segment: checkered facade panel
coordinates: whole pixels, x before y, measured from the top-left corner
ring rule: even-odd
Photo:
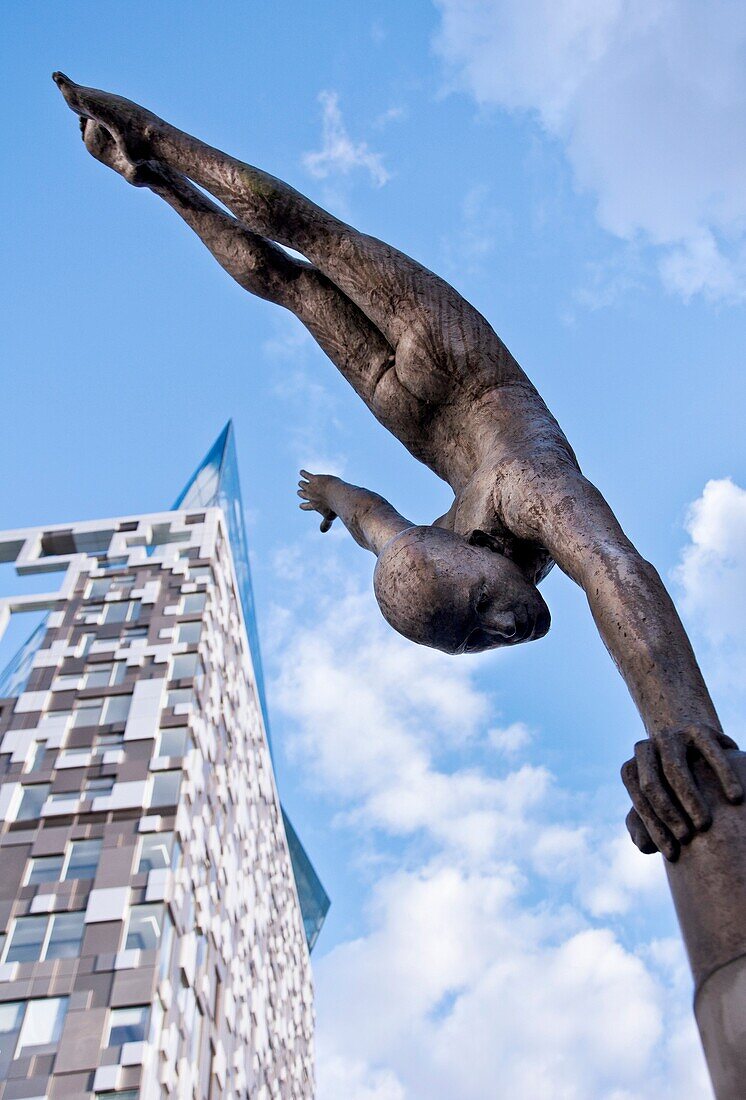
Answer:
[[[62,1100],[187,1100],[309,1098],[313,1096],[313,1002],[308,952],[222,512],[211,508],[0,534],[0,558],[27,572],[59,569],[53,593],[0,599],[0,630],[12,613],[33,610],[49,612],[35,650],[25,650],[0,709],[0,1100],[47,1097]]]

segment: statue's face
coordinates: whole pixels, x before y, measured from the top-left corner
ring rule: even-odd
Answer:
[[[379,557],[374,578],[375,592],[384,617],[399,632],[411,640],[451,654],[477,652],[537,639],[546,635],[550,624],[549,611],[536,586],[529,582],[513,562],[483,546],[472,546],[463,537],[439,528],[415,527],[402,532],[388,543]]]

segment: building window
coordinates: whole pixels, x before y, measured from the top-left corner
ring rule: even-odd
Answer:
[[[91,748],[86,746],[65,749],[60,752],[57,761],[57,767],[69,765],[77,765],[83,768],[88,757],[91,753]]]
[[[100,599],[109,593],[112,582],[109,578],[103,578],[101,579],[95,579],[90,582],[85,595],[85,599]]]
[[[87,603],[80,607],[77,613],[77,618],[80,620],[95,616],[100,617],[103,611],[104,604],[99,601]]]
[[[87,591],[86,596],[88,598],[100,599],[112,592],[119,590],[128,590],[133,587],[135,578],[131,575],[125,575],[113,578],[108,577],[93,579]]]
[[[123,682],[126,672],[126,665],[124,661],[111,663],[111,662],[93,665],[86,673],[83,687],[87,689],[92,688],[112,686]]]
[[[136,1006],[111,1010],[107,1047],[117,1047],[129,1042],[140,1042],[146,1040],[149,1009],[149,1005]]]
[[[124,732],[114,732],[112,733],[103,733],[96,736],[94,743],[94,751],[101,752],[124,747]]]
[[[67,1011],[68,997],[58,998],[41,998],[26,1002],[26,1008],[14,1056],[16,1059],[36,1047],[51,1045],[59,1041]]]
[[[139,618],[141,606],[140,601],[117,601],[105,604],[104,608],[103,623],[109,624],[116,623],[134,622]]]
[[[100,721],[103,710],[104,700],[100,698],[82,700],[77,704],[74,712],[73,725],[76,727],[98,725]]]
[[[72,674],[64,674],[56,676],[54,682],[54,690],[57,691],[76,689],[81,679],[81,673],[74,673]]]
[[[192,593],[183,596],[182,614],[193,614],[202,613],[205,609],[207,597],[205,593]]]
[[[44,762],[46,749],[46,740],[36,740],[33,744],[31,753],[27,760],[25,771],[30,772],[41,770],[44,766]]]
[[[141,840],[139,856],[136,873],[139,874],[162,869],[173,868],[177,865],[179,852],[178,845],[174,843],[174,836],[173,832],[146,834]]]
[[[68,850],[67,861],[63,876],[64,881],[74,879],[95,879],[103,843],[101,839],[89,839],[72,842]]]
[[[109,696],[106,700],[103,709],[102,720],[102,724],[125,723],[128,717],[132,698],[131,694]]]
[[[149,807],[177,805],[178,801],[180,784],[182,775],[181,770],[170,770],[153,773],[152,789]]]
[[[65,856],[58,856],[38,857],[30,860],[25,885],[34,885],[42,883],[59,881]]]
[[[72,710],[52,709],[43,714],[43,718],[47,720],[52,720],[56,722],[69,721],[72,717]]]
[[[202,624],[199,620],[195,622],[183,623],[178,626],[177,635],[177,642],[183,644],[195,644],[199,642],[202,629]]]
[[[12,1060],[30,1052],[32,1048],[49,1045],[57,1042],[61,1034],[67,1008],[68,997],[44,998],[27,1001],[7,1002],[0,1005],[0,1080],[6,1080]]]
[[[23,787],[23,793],[20,805],[16,815],[16,820],[32,820],[40,817],[42,808],[49,794],[50,788],[50,784],[37,784]]]
[[[127,558],[113,558],[109,559],[105,558],[98,558],[96,566],[98,570],[107,571],[113,571],[124,568],[127,564]]]
[[[137,627],[133,627],[128,630],[125,640],[131,643],[133,640],[142,639],[147,639],[148,635],[148,626],[139,626]]]
[[[47,932],[49,917],[45,916],[29,916],[17,918],[14,923],[11,933],[6,944],[5,953],[3,961],[10,963],[16,962],[21,963],[36,961],[40,960]]]
[[[74,727],[90,726],[110,724],[125,722],[128,717],[132,695],[115,695],[104,698],[96,698],[83,700],[78,703],[74,711],[73,722]]]
[[[183,757],[191,748],[193,743],[188,727],[170,727],[161,729],[159,733],[157,756],[166,757]]]
[[[29,916],[16,918],[6,946],[4,962],[11,963],[16,962],[21,963],[75,957],[79,954],[84,927],[84,911],[77,911],[41,916]]]
[[[43,957],[45,959],[56,959],[78,957],[84,930],[84,911],[78,911],[55,914],[51,917],[48,938]]]
[[[130,908],[125,945],[125,950],[155,950],[158,946],[163,924],[163,904],[144,904]]]
[[[124,731],[96,735],[91,745],[87,745],[72,747],[61,750],[57,759],[57,766],[67,765],[85,767],[88,757],[95,753],[101,753],[110,749],[122,748],[124,744]],[[80,724],[88,724],[88,718],[86,722]]]
[[[178,655],[172,658],[171,672],[170,678],[174,680],[189,679],[203,675],[203,670],[201,661],[197,653],[186,654]]]
[[[183,688],[171,690],[167,692],[167,707],[172,708],[184,705],[193,706],[195,702],[195,696],[192,688]]]
[[[98,777],[87,780],[85,786],[83,793],[84,798],[89,799],[110,794],[114,786],[114,777]]]
[[[189,569],[189,576],[191,580],[196,581],[204,579],[208,580],[212,580],[212,569],[208,566],[194,566]]]
[[[80,790],[75,790],[71,791],[55,792],[50,794],[49,799],[50,802],[55,804],[70,803],[77,803],[82,796]]]

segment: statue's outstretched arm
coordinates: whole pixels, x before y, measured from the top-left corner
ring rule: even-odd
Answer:
[[[386,543],[404,530],[415,525],[402,516],[381,496],[367,489],[350,484],[334,476],[313,474],[302,469],[298,495],[302,498],[301,509],[318,511],[322,516],[321,531],[325,532],[329,530],[335,518],[339,517],[357,543],[362,547],[378,555]]]
[[[626,535],[600,492],[576,468],[555,459],[535,460],[516,462],[503,480],[498,503],[511,529],[523,536],[541,540],[561,568],[584,589],[599,633],[626,683],[650,737],[636,746],[634,766],[625,765],[623,777],[636,807],[658,847],[670,857],[675,856],[679,842],[688,838],[692,824],[697,831],[707,828],[711,814],[692,777],[689,763],[692,751],[704,756],[719,778],[726,797],[738,802],[743,792],[724,750],[738,747],[724,732],[678,613],[655,568],[640,555]]]

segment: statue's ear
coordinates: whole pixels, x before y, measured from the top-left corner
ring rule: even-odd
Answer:
[[[486,548],[493,552],[505,556],[506,547],[503,541],[497,537],[475,528],[469,536],[467,540],[470,545]]]

